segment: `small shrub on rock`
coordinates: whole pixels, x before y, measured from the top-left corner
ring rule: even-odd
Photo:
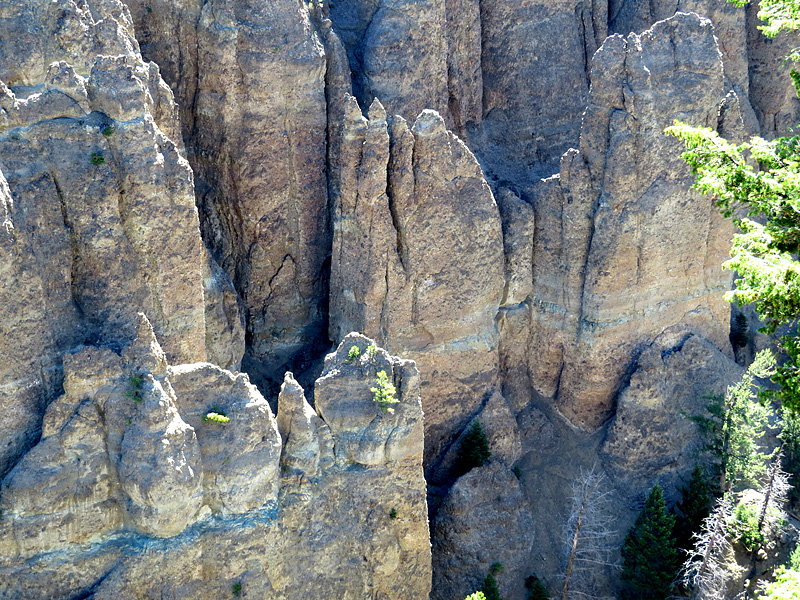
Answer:
[[[390,413],[394,413],[395,409],[391,406],[399,402],[399,400],[396,396],[396,387],[388,380],[388,376],[385,370],[377,372],[376,387],[370,388],[373,395],[373,400],[383,409]]]
[[[358,346],[353,345],[350,349],[348,353],[347,362],[353,362],[359,359],[361,355],[361,352]]]
[[[211,422],[221,424],[226,424],[231,420],[226,415],[224,411],[218,407],[214,406],[209,410],[203,418],[203,421],[207,422]]]

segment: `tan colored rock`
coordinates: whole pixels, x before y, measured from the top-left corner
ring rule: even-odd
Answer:
[[[745,10],[724,0],[652,0],[648,3],[637,0],[615,0],[612,4],[609,25],[610,32],[626,36],[631,32],[639,33],[653,26],[657,21],[671,18],[676,12],[695,13],[712,21],[722,55],[726,76],[734,87],[746,96],[749,90],[750,79],[749,68],[750,61],[748,36]]]
[[[489,398],[478,414],[468,421],[463,430],[436,466],[437,480],[444,479],[443,475],[448,473],[452,477],[461,474],[454,471],[457,467],[457,457],[461,449],[465,436],[475,422],[479,422],[489,444],[492,462],[498,462],[508,467],[512,466],[522,455],[522,448],[520,432],[514,415],[508,403],[502,395],[496,391]]]
[[[749,98],[761,125],[761,135],[770,138],[785,135],[800,122],[800,104],[789,74],[792,65],[786,64],[785,59],[794,48],[798,47],[798,33],[786,32],[774,38],[766,38],[757,28],[764,24],[757,18],[758,6],[752,3],[746,7],[747,47],[750,79]]]
[[[249,341],[247,367],[257,382],[277,391],[287,365],[303,363],[306,350],[321,337],[325,312],[324,263],[330,247],[327,216],[325,59],[324,48],[311,23],[306,4],[285,0],[257,6],[245,1],[186,2],[130,0],[131,13],[142,38],[144,55],[164,66],[164,76],[175,91],[180,106],[188,157],[194,171],[203,239],[244,300]]]
[[[730,285],[731,275],[718,267],[726,258],[732,230],[709,199],[689,190],[693,178],[680,158],[680,142],[663,134],[663,129],[676,118],[695,125],[718,126],[718,108],[726,94],[723,68],[710,21],[691,14],[680,13],[640,35],[611,36],[594,57],[591,95],[582,130],[580,151],[564,154],[560,179],[546,181],[537,200],[537,220],[545,230],[552,220],[565,226],[555,228],[554,240],[538,239],[535,252],[531,358],[533,385],[546,396],[558,391],[558,410],[577,426],[593,431],[611,415],[614,396],[640,350],[668,327],[699,333],[720,349],[728,350],[729,305],[721,298]],[[558,267],[567,262],[566,275]]]
[[[130,426],[125,429],[120,446],[120,462],[118,466],[120,485],[128,498],[125,508],[127,518],[135,529],[144,534],[157,537],[171,537],[181,532],[192,521],[203,502],[202,483],[203,475],[200,449],[194,429],[180,417],[173,397],[151,376],[145,376],[141,385],[142,399]]]
[[[606,37],[606,20],[604,3],[587,0],[491,0],[480,4],[482,45],[481,60],[483,91],[483,112],[480,127],[470,131],[470,138],[483,162],[499,179],[529,183],[537,178],[531,175],[546,176],[556,171],[560,155],[577,143],[582,115],[587,103],[589,62],[593,53]]]
[[[104,443],[103,420],[94,402],[88,399],[78,405],[74,415],[57,435],[52,435],[41,442],[19,462],[3,481],[3,490],[0,496],[1,526],[13,536],[14,546],[10,548],[0,546],[5,559],[15,556],[26,558],[47,550],[88,542],[99,536],[113,532],[121,527],[123,518],[122,507],[116,492],[118,488]]]
[[[351,333],[344,338],[335,352],[326,356],[323,373],[315,384],[314,394],[316,411],[329,427],[333,437],[337,464],[348,462],[375,466],[390,461],[398,461],[417,454],[422,445],[422,413],[416,400],[419,395],[420,378],[414,362],[390,356],[384,349],[375,347],[375,341],[356,333]],[[385,372],[388,382],[395,387],[396,403],[382,405],[374,400],[379,388],[378,375]],[[349,354],[352,347],[359,348],[359,358],[350,360]]]
[[[278,492],[278,475],[281,441],[275,420],[267,402],[243,373],[233,374],[229,371],[207,363],[170,367],[169,379],[177,399],[177,406],[182,418],[194,429],[202,456],[204,501],[212,510],[228,514],[240,514],[276,501]],[[229,420],[223,423],[209,420],[207,416],[210,412],[223,413]]]
[[[328,467],[333,460],[333,440],[328,426],[307,402],[302,388],[294,379],[291,373],[287,372],[278,400],[277,424],[284,442],[281,463],[282,471],[299,472],[300,476],[308,478],[316,477],[322,468]]]
[[[316,473],[278,477],[281,438],[268,404],[244,374],[235,374],[207,363],[168,367],[147,321],[140,320],[140,337],[119,354],[104,348],[86,347],[66,360],[66,395],[50,406],[46,420],[50,433],[17,464],[0,485],[0,594],[24,600],[38,598],[67,599],[91,589],[96,598],[170,596],[203,600],[229,596],[234,584],[240,584],[243,594],[293,598],[370,597],[414,600],[428,596],[432,579],[425,483],[422,472],[422,418],[418,375],[414,364],[375,350],[376,360],[394,372],[400,401],[394,413],[383,413],[370,397],[363,407],[381,427],[368,428],[361,437],[370,440],[354,449],[371,464],[353,463],[344,457],[358,433],[349,428],[330,428],[305,402],[302,390],[289,374],[280,402],[282,428],[287,432],[283,464],[291,469],[308,468],[311,445]],[[371,341],[354,333],[328,360],[328,369],[317,385],[319,406],[336,390],[343,398],[356,398],[369,383],[357,374],[361,367],[346,364],[347,344],[371,345]],[[329,405],[326,410],[338,426],[360,420],[351,407],[344,399],[340,408]],[[225,423],[203,420],[212,408],[230,418]],[[148,367],[164,370],[159,374],[145,372]],[[45,557],[58,554],[57,566]],[[43,566],[30,570],[28,559]],[[339,461],[333,464],[334,441]]]
[[[505,263],[505,285],[502,306],[510,306],[520,304],[526,301],[532,292],[533,282],[533,253],[535,222],[533,207],[521,199],[513,191],[506,189],[501,189],[498,195],[498,205],[502,220]]]
[[[434,577],[431,600],[462,598],[480,589],[491,565],[496,562],[502,563],[505,571],[497,578],[501,594],[505,597],[521,597],[524,593],[523,583],[527,575],[525,569],[528,555],[536,541],[530,536],[532,522],[524,495],[514,474],[505,466],[498,462],[474,469],[457,480],[437,512],[433,526]]]
[[[241,327],[230,285],[219,278],[213,286],[203,272],[211,268],[200,237],[191,170],[186,162],[172,93],[160,78],[158,66],[141,60],[127,7],[116,0],[79,6],[68,0],[52,3],[0,4],[0,37],[19,41],[0,50],[0,97],[0,165],[4,211],[3,272],[0,300],[7,308],[0,323],[0,348],[7,359],[1,367],[3,419],[0,429],[14,440],[0,451],[0,474],[36,439],[45,406],[55,398],[61,378],[60,354],[84,342],[125,344],[136,336],[136,312],[145,312],[157,330],[171,361],[184,362],[207,359],[209,347],[213,358],[237,368],[241,357]],[[223,317],[214,307],[224,304]],[[206,328],[206,311],[213,326]]]
[[[343,175],[334,220],[334,249],[331,280],[331,338],[340,339],[351,330],[362,331],[401,356],[414,356],[420,366],[426,420],[427,460],[437,456],[450,435],[464,426],[465,416],[477,408],[485,393],[493,388],[497,377],[497,332],[494,320],[504,288],[502,234],[498,209],[475,158],[458,138],[446,130],[443,119],[433,111],[423,111],[410,131],[402,118],[395,118],[387,125],[381,105],[373,104],[369,122],[362,118],[351,100],[348,116],[350,125],[342,131]]]
[[[728,386],[740,379],[743,369],[711,344],[696,335],[679,336],[666,332],[641,354],[629,384],[619,395],[617,411],[601,447],[607,470],[622,493],[637,495],[658,480],[666,491],[677,490],[682,476],[687,481],[704,441],[698,433],[697,424],[690,420],[691,415],[705,415],[710,393],[723,396]]]
[[[425,0],[417,2],[408,2],[404,0],[346,0],[331,4],[329,16],[347,52],[353,77],[354,93],[361,106],[368,108],[377,97],[392,115],[398,114],[410,120],[424,109],[435,109],[448,119],[448,42],[446,34],[445,0]]]
[[[479,124],[483,116],[483,82],[481,61],[482,49],[482,28],[480,3],[475,0],[445,0],[445,16],[446,24],[448,92],[449,98],[448,112],[452,121],[452,130],[464,140],[468,128]]]

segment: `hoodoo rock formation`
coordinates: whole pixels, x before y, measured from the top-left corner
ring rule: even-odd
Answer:
[[[571,482],[592,465],[606,473],[622,525],[656,480],[672,499],[702,441],[686,415],[702,409],[702,394],[721,391],[739,375],[754,347],[733,352],[729,338],[731,273],[721,270],[734,231],[708,198],[696,193],[678,141],[662,133],[675,120],[711,127],[730,139],[781,135],[800,118],[800,104],[779,64],[793,40],[764,41],[754,7],[738,8],[722,0],[267,0],[29,0],[0,0],[0,594],[1,598],[226,598],[460,599],[480,585],[494,561],[505,565],[497,580],[506,600],[522,600],[526,576],[554,586]],[[470,470],[459,463],[468,429],[480,422],[493,456]],[[614,575],[597,576],[604,595],[616,594]]]
[[[0,512],[0,594],[18,599],[69,598],[92,591],[94,598],[168,596],[202,598],[224,598],[235,584],[255,597],[345,597],[357,588],[390,598],[416,599],[430,590],[430,549],[422,463],[422,415],[419,396],[419,376],[413,361],[396,359],[379,347],[356,363],[348,361],[348,348],[373,346],[373,341],[356,334],[346,337],[335,354],[329,355],[315,391],[317,416],[290,372],[285,375],[277,422],[266,400],[242,373],[235,374],[207,362],[170,366],[147,319],[140,314],[138,337],[119,354],[108,347],[87,346],[64,357],[65,394],[47,407],[41,439],[4,478]],[[392,414],[373,403],[371,388],[379,371],[386,371],[399,392]],[[29,571],[28,560],[42,561],[43,571]],[[57,552],[62,558],[44,567]],[[326,529],[336,524],[335,536]]]

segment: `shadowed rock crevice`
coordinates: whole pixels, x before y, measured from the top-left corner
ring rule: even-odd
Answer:
[[[327,211],[326,132],[328,125],[325,94],[326,54],[304,4],[288,0],[257,7],[248,2],[134,2],[130,3],[145,56],[165,65],[164,74],[181,106],[182,127],[188,158],[194,172],[203,241],[234,284],[244,306],[247,338],[244,367],[264,390],[276,394],[286,367],[301,373],[320,357],[328,345],[326,334],[327,287],[323,265],[331,250]]]

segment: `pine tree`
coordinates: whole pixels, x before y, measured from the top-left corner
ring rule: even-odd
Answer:
[[[662,489],[657,483],[647,498],[644,508],[626,537],[622,551],[623,563],[622,579],[628,585],[623,597],[632,600],[663,600],[669,596],[671,586],[680,565],[680,560],[673,532],[676,518],[667,512]]]
[[[756,484],[767,468],[769,456],[761,450],[759,442],[765,433],[772,410],[768,404],[763,404],[757,399],[761,394],[756,379],[772,376],[775,371],[775,358],[769,350],[763,350],[756,355],[754,360],[740,380],[728,388],[724,397],[712,396],[711,401],[706,407],[711,416],[692,416],[707,439],[707,449],[719,460],[720,478],[720,488],[723,493],[744,489]]]
[[[713,496],[710,482],[702,466],[698,464],[694,469],[688,487],[681,487],[682,499],[677,505],[677,511],[675,529],[676,546],[681,549],[688,550],[693,546],[692,535],[700,531],[704,520],[710,514],[713,502]]]
[[[484,432],[480,422],[476,420],[464,436],[461,443],[457,457],[457,470],[459,475],[466,473],[475,467],[482,466],[491,456],[488,440]]]
[[[550,600],[550,597],[542,581],[536,577],[532,576],[526,580],[526,587],[528,590],[527,600]]]
[[[481,590],[487,600],[502,600],[497,582],[493,574],[490,571],[487,575],[483,583]]]

